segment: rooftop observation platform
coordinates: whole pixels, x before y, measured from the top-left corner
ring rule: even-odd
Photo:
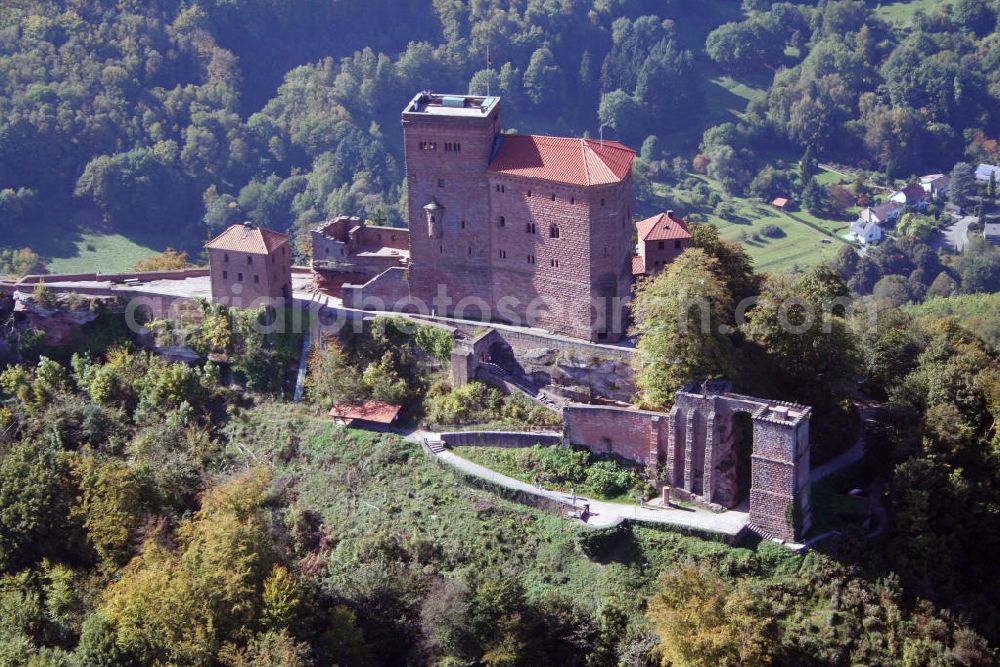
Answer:
[[[424,91],[416,95],[410,102],[403,111],[404,117],[429,117],[478,118],[487,116],[498,107],[501,98],[493,96],[484,96],[441,94]]]

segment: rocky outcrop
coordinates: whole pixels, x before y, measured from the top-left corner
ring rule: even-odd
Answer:
[[[550,348],[534,348],[518,354],[518,360],[526,375],[539,385],[544,386],[550,392],[574,401],[586,402],[596,399],[628,402],[636,392],[634,373],[629,364],[619,359],[611,359]]]
[[[100,309],[94,299],[73,294],[51,295],[45,302],[41,302],[31,294],[19,291],[14,293],[14,312],[19,313],[27,327],[44,333],[46,346],[61,346],[67,344],[82,330],[83,326],[97,319]]]

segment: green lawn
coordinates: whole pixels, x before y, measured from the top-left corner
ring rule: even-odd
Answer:
[[[752,258],[757,270],[780,273],[809,268],[833,259],[839,250],[847,242],[842,238],[850,224],[847,220],[837,220],[817,217],[801,209],[787,213],[777,210],[769,204],[740,197],[728,198],[736,206],[737,218],[731,221],[722,219],[709,212],[703,214],[705,220],[717,226],[723,238],[740,243]],[[775,238],[769,238],[761,233],[762,226],[772,224],[779,227],[785,235]],[[702,175],[691,174],[718,194],[723,195],[721,187],[714,180]],[[669,184],[654,183],[654,192],[662,197],[673,189]],[[824,172],[822,178],[830,184],[842,180],[835,174]],[[696,210],[681,197],[678,201],[683,210]]]
[[[157,254],[158,250],[141,245],[119,234],[104,234],[88,232],[82,234],[81,238],[72,244],[76,250],[59,257],[46,258],[46,266],[51,273],[67,273],[97,271],[108,273],[127,270],[138,261]]]
[[[952,4],[953,0],[902,0],[897,2],[869,3],[878,5],[874,13],[888,23],[898,27],[909,27],[912,23],[914,14],[918,9],[929,13],[948,5]]]

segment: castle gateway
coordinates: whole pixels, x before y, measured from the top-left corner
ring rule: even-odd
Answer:
[[[625,305],[630,293],[632,275],[631,168],[635,152],[617,142],[532,135],[501,134],[501,101],[498,97],[456,96],[419,93],[402,112],[410,234],[410,293],[436,314],[536,326],[578,338],[596,341],[620,341],[625,330]]]

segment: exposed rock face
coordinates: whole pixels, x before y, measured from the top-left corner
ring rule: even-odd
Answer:
[[[636,392],[634,373],[631,367],[623,361],[583,355],[568,351],[548,348],[534,348],[518,355],[518,359],[526,374],[537,384],[545,386],[551,392],[571,400],[585,402],[595,398],[619,401],[629,401]]]
[[[49,346],[59,346],[67,344],[81,330],[84,325],[93,321],[98,317],[97,309],[91,308],[92,299],[86,298],[81,302],[68,299],[63,296],[55,298],[51,304],[43,304],[36,302],[32,295],[21,292],[14,292],[15,312],[21,313],[28,327],[45,333],[45,344]]]

